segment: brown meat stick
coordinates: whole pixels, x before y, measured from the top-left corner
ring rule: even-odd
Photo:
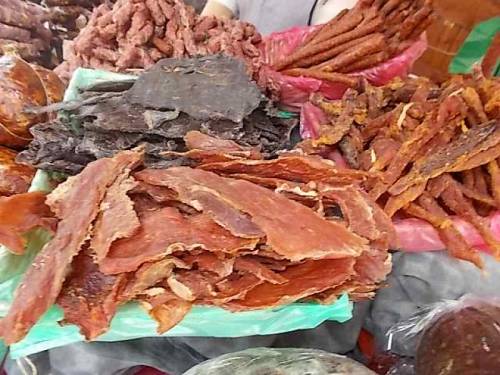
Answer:
[[[491,190],[496,203],[496,207],[500,209],[500,169],[498,164],[498,160],[494,160],[489,163],[488,164],[488,171],[491,177]]]
[[[377,53],[372,54],[363,58],[358,61],[351,64],[347,67],[341,70],[341,73],[349,73],[373,67],[387,60],[389,56],[388,55],[387,51],[381,51]]]
[[[363,20],[363,14],[359,11],[352,10],[344,14],[341,19],[334,18],[316,37],[311,40],[310,44],[317,44],[324,41],[328,40],[334,37],[355,29]]]
[[[322,53],[315,56],[312,56],[290,66],[290,68],[305,68],[309,67],[316,68],[320,68],[327,65],[325,61],[326,64],[314,65],[326,60],[329,61],[331,60],[328,60],[337,56],[341,53],[346,51],[369,39],[373,38],[373,35],[366,35],[366,36],[338,45]]]
[[[372,33],[379,29],[382,24],[382,19],[376,19],[368,24],[320,43],[308,46],[305,48],[292,54],[274,66],[274,68],[278,71],[282,70],[288,66],[303,59],[322,53],[340,44],[348,42]],[[322,62],[321,60],[316,63]]]
[[[385,37],[381,34],[375,34],[373,38],[364,42],[359,44],[358,46],[352,49],[341,54],[334,59],[332,59],[329,65],[322,69],[326,72],[340,71],[342,69],[346,67],[350,64],[366,56],[383,50],[386,45],[385,41]]]
[[[398,34],[400,40],[406,40],[417,26],[420,24],[432,14],[433,10],[430,6],[424,6],[415,13],[411,15],[401,24],[399,33]]]
[[[342,83],[350,87],[355,88],[359,86],[359,79],[344,74],[338,73],[329,73],[318,70],[298,68],[297,68],[284,71],[283,74],[295,77],[301,77],[299,76],[314,78],[336,83]]]
[[[345,15],[349,13],[349,9],[344,9],[331,20],[327,23],[319,27],[313,32],[307,36],[307,37],[304,41],[299,48],[300,49],[306,46],[310,43],[314,43],[316,39],[318,39],[321,35],[321,34],[325,32],[329,29],[336,26],[339,22]]]

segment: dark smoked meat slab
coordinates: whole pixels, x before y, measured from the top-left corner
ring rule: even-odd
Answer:
[[[195,59],[165,59],[160,61],[140,77],[127,94],[128,102],[157,110],[177,110],[183,112],[196,119],[203,120],[218,118],[229,119],[236,123],[240,122],[258,107],[262,99],[260,91],[256,84],[251,83],[243,61],[220,55]]]

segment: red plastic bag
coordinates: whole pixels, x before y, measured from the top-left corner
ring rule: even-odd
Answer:
[[[348,87],[343,84],[327,82],[312,78],[286,76],[273,70],[271,66],[280,59],[294,51],[317,26],[310,27],[295,27],[283,32],[274,33],[265,39],[261,45],[262,56],[266,65],[261,69],[259,81],[263,86],[276,88],[280,94],[280,103],[289,110],[299,111],[302,105],[308,101],[311,93],[319,92],[329,99],[340,99]],[[427,42],[424,36],[399,55],[382,64],[353,74],[353,75],[366,77],[373,85],[384,85],[395,77],[407,75],[414,62],[423,54],[427,47]]]

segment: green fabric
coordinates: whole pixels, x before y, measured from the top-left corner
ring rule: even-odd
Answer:
[[[495,36],[500,30],[500,17],[496,17],[478,24],[471,32],[454,58],[451,62],[449,68],[449,72],[452,74],[463,74],[470,73],[472,68],[475,63],[480,62],[485,55]],[[500,57],[497,61],[496,67],[492,70],[497,77],[500,73]]]
[[[278,308],[246,312],[234,313],[215,307],[197,306],[177,325],[163,336],[238,337],[256,335],[266,335],[313,328],[328,320],[344,322],[352,318],[352,304],[345,294],[333,305],[322,305],[311,303],[297,303]],[[31,330],[25,339],[10,347],[10,356],[14,359],[42,351],[84,340],[74,325],[61,326],[57,323],[62,319],[62,311],[54,305]],[[49,234],[42,230],[35,230],[27,235],[28,243],[25,256],[12,255],[7,249],[0,247],[0,316],[5,316],[12,301],[13,293],[22,276],[34,257],[50,239]],[[104,335],[98,338],[98,341],[118,341],[157,336],[156,329],[157,325],[137,303],[128,303],[120,308],[112,322],[110,330]],[[65,96],[66,100],[74,100],[78,98],[78,89],[98,80],[131,79],[127,76],[79,68],[75,73]],[[32,183],[31,191],[50,191],[53,187],[50,175],[42,171],[38,171]]]

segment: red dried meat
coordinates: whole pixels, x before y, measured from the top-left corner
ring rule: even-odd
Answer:
[[[204,249],[210,251],[219,251],[229,253],[234,253],[241,249],[253,249],[258,242],[251,239],[245,239],[236,237],[217,224],[207,214],[201,214],[185,217],[176,208],[166,207],[158,210],[143,212],[140,216],[141,227],[133,237],[113,242],[107,257],[100,262],[100,269],[107,274],[115,274],[135,271],[143,263],[157,261],[177,251],[188,251],[196,249]]]
[[[154,290],[150,291],[152,295],[145,294],[140,297],[143,306],[148,312],[151,317],[159,323],[157,331],[160,335],[166,332],[182,321],[182,320],[192,308],[192,304],[179,298],[173,293],[170,290],[162,289],[158,295],[154,294]]]
[[[190,131],[184,136],[184,140],[188,149],[190,150],[213,151],[224,154],[225,152],[230,154],[234,152],[238,155],[238,152],[244,152],[252,159],[263,159],[258,149],[249,147],[244,147],[233,141],[221,139],[204,134],[198,131]]]
[[[260,280],[268,282],[274,284],[282,284],[288,281],[285,277],[275,272],[259,261],[259,260],[249,256],[243,257],[238,257],[235,262],[234,266],[235,270],[252,274],[259,278]]]
[[[211,272],[222,278],[229,276],[233,272],[235,261],[235,257],[228,258],[224,258],[223,255],[219,256],[213,253],[207,252],[205,251],[198,254],[193,254],[189,253],[181,258],[183,262],[184,262],[192,268],[194,267],[198,270],[207,272]]]
[[[40,227],[54,231],[57,223],[49,207],[45,204],[46,194],[39,192],[33,192],[4,197],[0,197],[0,243],[8,248],[7,249],[15,254],[21,255],[24,253],[26,242],[22,235],[35,228]]]
[[[306,183],[310,181],[333,183],[351,183],[364,180],[371,175],[365,172],[348,169],[337,169],[334,163],[328,160],[313,156],[290,156],[281,157],[277,159],[264,161],[244,160],[240,160],[222,163],[205,164],[199,168],[206,170],[227,175],[243,173],[259,177],[272,178],[276,178]]]
[[[201,204],[191,196],[198,191],[209,191],[235,208],[249,215],[251,219],[266,235],[267,244],[277,253],[291,260],[298,261],[305,259],[338,258],[359,255],[365,248],[366,240],[350,232],[340,224],[325,220],[305,206],[286,198],[279,194],[246,181],[236,180],[221,177],[209,172],[182,167],[163,170],[145,170],[136,174],[137,178],[151,184],[170,187],[178,192],[180,200],[195,207]],[[304,230],[308,232],[308,236],[304,236]],[[280,212],[279,216],[274,214]]]
[[[229,302],[224,306],[233,311],[249,310],[267,308],[288,304],[314,294],[319,293],[342,284],[348,280],[354,273],[354,266],[355,260],[352,258],[344,258],[342,259],[336,259],[309,261],[299,265],[289,267],[284,271],[279,274],[289,280],[285,283],[281,284],[273,284],[269,282],[265,282],[249,291],[243,299]]]
[[[84,243],[88,238],[91,227],[98,214],[100,203],[104,197],[107,188],[127,169],[131,169],[141,161],[141,154],[135,151],[121,153],[111,159],[107,158],[101,159],[89,164],[82,173],[69,179],[53,191],[47,199],[47,203],[55,214],[60,220],[57,230],[53,238],[41,251],[25,274],[23,279],[16,291],[15,298],[6,317],[0,322],[0,335],[8,345],[19,341],[54,302],[59,294],[73,259],[80,251]]]
[[[95,254],[98,262],[105,258],[112,243],[121,238],[127,238],[134,234],[139,228],[140,224],[136,213],[134,210],[134,204],[127,194],[130,190],[134,188],[136,183],[129,175],[129,171],[125,171],[108,189],[100,206],[100,212],[94,227],[94,235],[91,239],[90,247]]]
[[[67,279],[57,299],[57,304],[63,309],[64,315],[63,324],[74,324],[81,328],[80,330],[87,340],[92,340],[108,330],[109,326],[118,306],[121,302],[120,295],[127,281],[127,275],[123,274],[115,276],[104,275],[99,270],[98,265],[93,262],[91,251],[83,251],[72,261],[72,270]]]

